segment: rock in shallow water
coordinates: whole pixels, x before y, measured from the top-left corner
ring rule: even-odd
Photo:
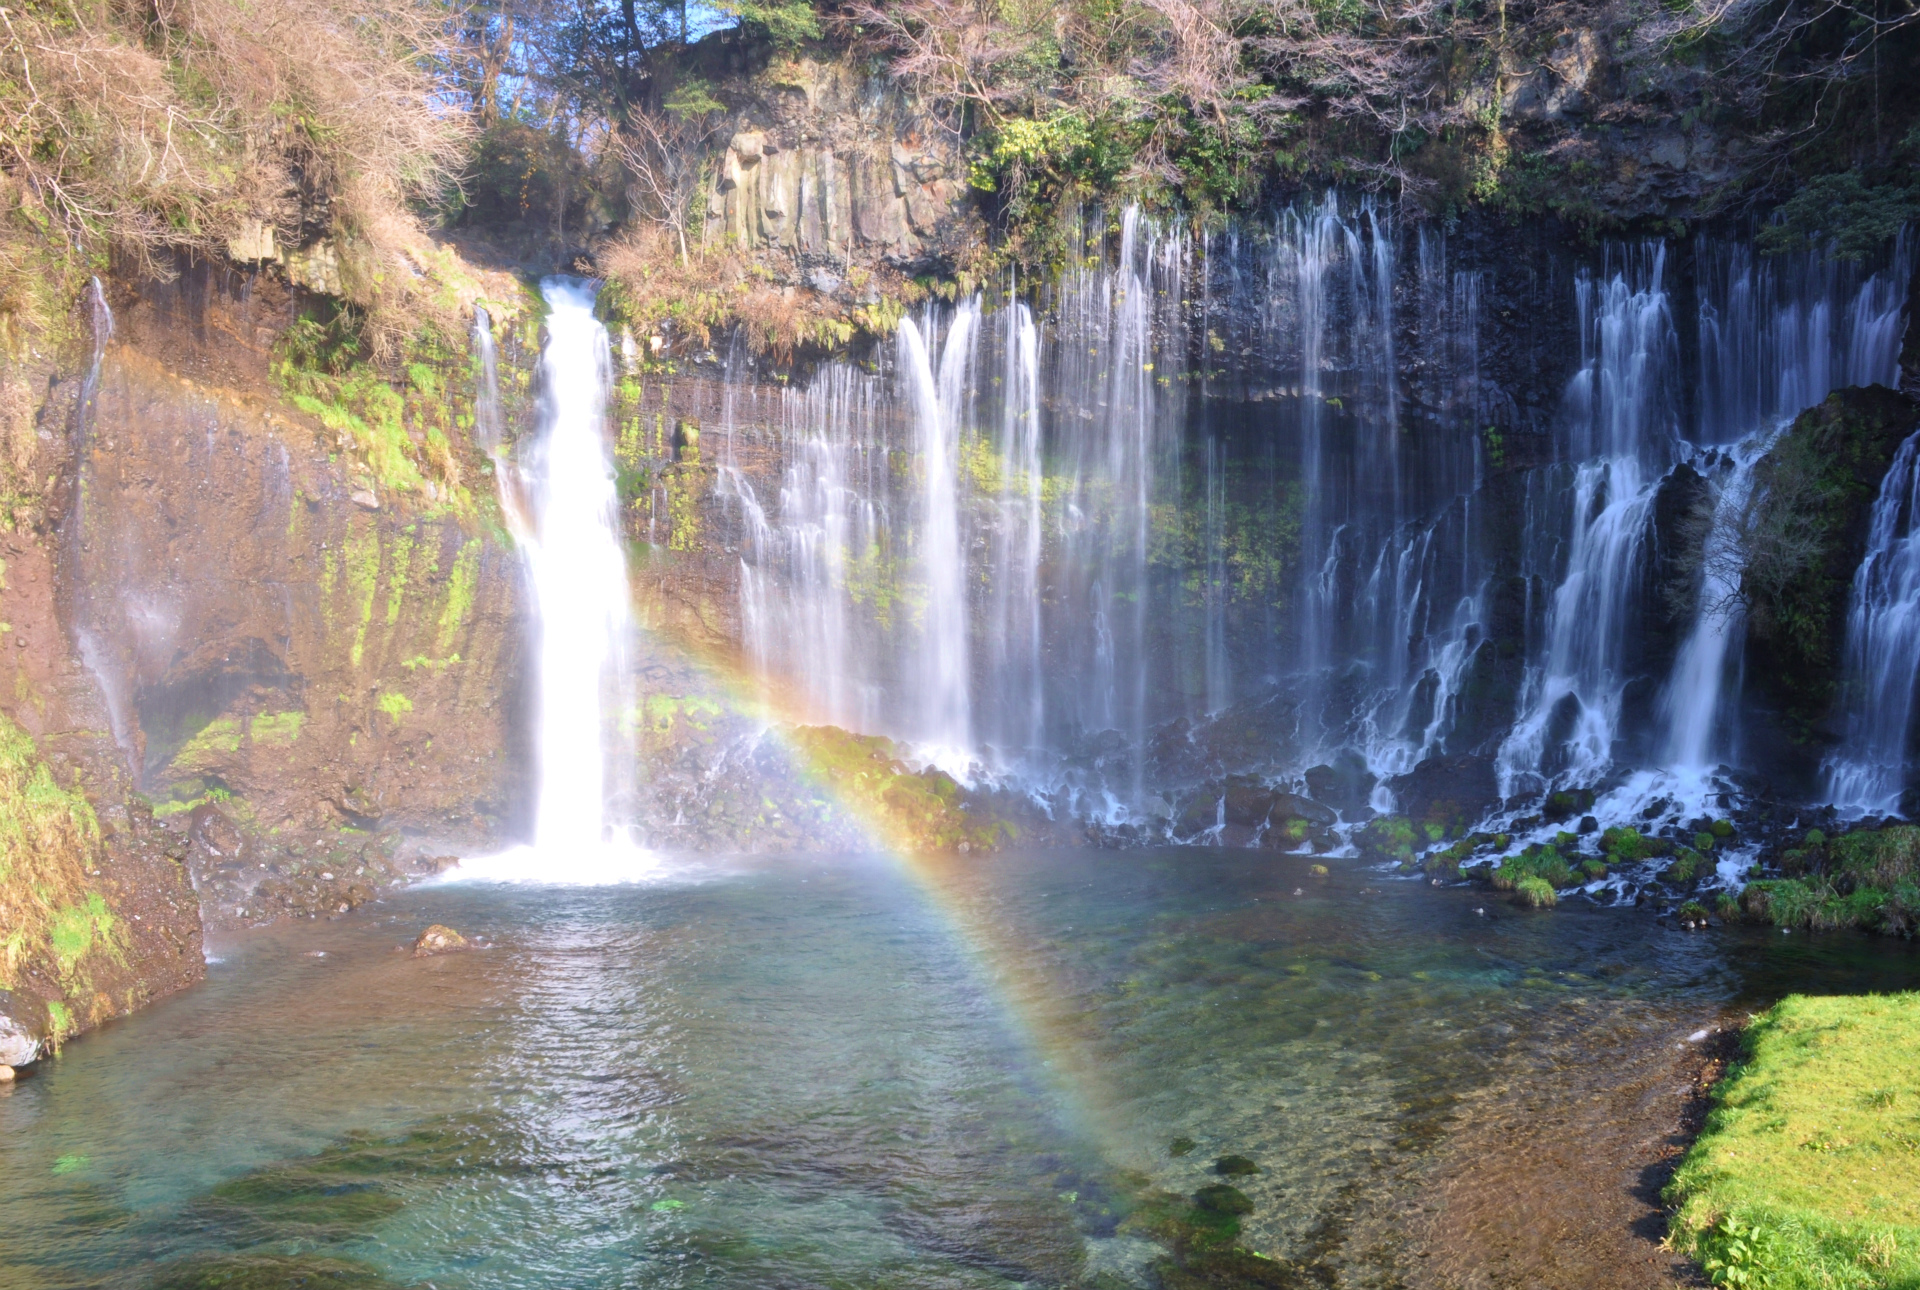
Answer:
[[[458,932],[443,925],[435,924],[426,929],[414,943],[413,957],[428,957],[461,951],[470,948],[470,942]]]
[[[0,1014],[0,1065],[10,1068],[25,1066],[36,1060],[39,1054],[40,1041],[17,1022],[4,1014]]]

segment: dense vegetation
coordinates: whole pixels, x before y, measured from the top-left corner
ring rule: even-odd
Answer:
[[[1912,1165],[1920,1143],[1920,1086],[1911,1057],[1920,1038],[1920,994],[1832,998],[1789,997],[1755,1020],[1745,1036],[1745,1054],[1715,1090],[1716,1105],[1704,1132],[1675,1174],[1668,1196],[1680,1204],[1671,1228],[1676,1245],[1699,1259],[1714,1284],[1766,1290],[1905,1286],[1920,1280],[1920,1173]]]
[[[1008,250],[1031,261],[1058,257],[1063,213],[1120,194],[1198,216],[1254,204],[1298,184],[1381,187],[1430,210],[1555,211],[1590,226],[1717,213],[1788,198],[1772,243],[1834,234],[1844,255],[1870,250],[1915,210],[1920,111],[1920,13],[1910,3],[1864,8],[1831,0],[1625,0],[1602,9],[1555,0],[1075,0],[1046,6],[1009,0],[728,0],[716,11],[677,0],[487,0],[461,7],[430,0],[214,0],[189,6],[34,2],[8,11],[0,45],[0,335],[12,350],[60,327],[86,278],[112,262],[165,276],[183,253],[281,265],[290,278],[338,301],[363,355],[396,376],[408,338],[476,293],[447,290],[427,233],[457,227],[549,264],[633,229],[616,272],[636,288],[687,257],[690,204],[742,105],[738,86],[696,74],[704,29],[721,25],[743,75],[775,49],[828,46],[872,61],[918,91],[970,160],[969,180]],[[718,295],[687,312],[702,324],[773,309],[740,271],[653,282],[653,296]],[[1670,134],[1699,149],[1695,192],[1646,192],[1632,172]],[[770,315],[759,326],[771,343],[843,338]],[[839,328],[886,328],[885,310]]]

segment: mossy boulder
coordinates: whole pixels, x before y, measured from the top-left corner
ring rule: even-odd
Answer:
[[[931,766],[917,771],[898,758],[896,745],[884,737],[857,735],[835,727],[795,727],[789,739],[808,779],[836,795],[890,844],[912,852],[992,851],[1014,840],[1019,832],[1012,823],[996,816],[951,776]]]
[[[1839,390],[1803,413],[1755,469],[1754,508],[1748,519],[1741,591],[1748,605],[1748,673],[1779,717],[1788,737],[1802,741],[1817,738],[1829,720],[1837,688],[1851,580],[1864,555],[1871,509],[1898,446],[1920,422],[1920,404],[1895,390],[1872,386]]]
[[[1256,1175],[1262,1172],[1259,1166],[1251,1158],[1236,1154],[1228,1154],[1217,1158],[1214,1164],[1214,1172],[1221,1177],[1240,1177]]]

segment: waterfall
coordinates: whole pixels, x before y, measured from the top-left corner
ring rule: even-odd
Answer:
[[[475,348],[480,368],[476,397],[474,435],[476,443],[490,454],[501,445],[504,437],[504,421],[499,392],[497,350],[490,313],[485,307],[476,305],[473,331]]]
[[[607,801],[619,792],[607,753],[609,697],[622,695],[627,675],[626,648],[632,625],[613,468],[608,449],[606,407],[612,372],[608,335],[594,314],[594,288],[576,280],[551,277],[542,283],[548,337],[541,363],[541,430],[522,469],[530,510],[521,539],[538,614],[535,819],[532,847],[462,863],[460,876],[503,881],[566,882],[622,881],[643,872],[648,858],[632,846],[621,822],[608,819]]]
[[[1903,442],[1878,494],[1871,516],[1867,554],[1851,584],[1844,663],[1845,739],[1840,752],[1826,766],[1828,792],[1835,806],[1849,815],[1894,812],[1908,783],[1916,674],[1920,672],[1920,460],[1920,432]]]
[[[936,358],[933,342],[936,330],[929,315],[926,338],[912,319],[902,320],[898,336],[898,366],[909,393],[916,429],[917,464],[923,476],[918,557],[925,593],[921,637],[907,672],[921,707],[915,734],[928,749],[963,774],[972,748],[967,583],[959,520],[959,483],[961,422],[979,312],[978,300],[970,300],[956,311]]]
[[[1738,595],[1744,554],[1740,536],[1754,481],[1754,468],[1776,442],[1785,426],[1752,435],[1725,455],[1710,527],[1703,541],[1698,605],[1691,630],[1677,657],[1662,703],[1669,724],[1663,754],[1668,765],[1695,779],[1732,752],[1726,729],[1730,719],[1728,697],[1736,692],[1737,648],[1745,623],[1744,607]]]
[[[1639,249],[1602,284],[1583,277],[1576,288],[1582,363],[1565,391],[1564,426],[1572,468],[1572,530],[1565,571],[1550,605],[1546,657],[1529,669],[1522,705],[1523,716],[1500,749],[1496,765],[1503,797],[1560,783],[1592,783],[1610,769],[1619,722],[1630,620],[1638,603],[1639,567],[1655,488],[1678,440],[1669,385],[1677,377],[1677,343],[1665,287],[1665,248],[1658,245]],[[1549,544],[1551,536],[1537,533],[1531,540]]]
[[[1516,349],[1485,331],[1521,291],[1480,239],[1398,221],[1389,205],[1327,197],[1204,236],[1162,228],[1138,211],[1088,219],[1058,281],[918,310],[869,364],[829,363],[775,397],[768,456],[727,457],[717,475],[738,558],[741,646],[792,714],[897,738],[919,759],[989,776],[1117,821],[1200,765],[1301,780],[1315,764],[1358,757],[1381,785],[1374,804],[1389,808],[1396,778],[1435,758],[1489,758],[1502,795],[1617,785],[1638,774],[1703,785],[1736,751],[1742,621],[1734,593],[1752,470],[1786,420],[1839,384],[1886,379],[1898,339],[1905,243],[1879,272],[1806,252],[1769,259],[1704,237],[1684,256],[1662,243],[1610,246],[1594,268],[1539,280],[1539,307],[1569,311],[1567,376],[1556,407],[1537,414],[1514,380]],[[1681,596],[1667,534],[1655,541],[1656,502],[1682,462],[1711,478],[1711,514],[1701,511]],[[1531,362],[1561,362],[1551,326]],[[1552,449],[1539,465],[1504,460],[1539,443]]]

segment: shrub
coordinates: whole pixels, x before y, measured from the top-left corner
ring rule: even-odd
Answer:
[[[1557,903],[1557,895],[1553,886],[1545,878],[1529,874],[1518,879],[1515,885],[1516,896],[1524,903],[1534,908],[1551,907]]]
[[[1637,830],[1631,827],[1609,827],[1601,833],[1601,849],[1615,863],[1629,863],[1639,861],[1657,853],[1651,840],[1642,836]]]

